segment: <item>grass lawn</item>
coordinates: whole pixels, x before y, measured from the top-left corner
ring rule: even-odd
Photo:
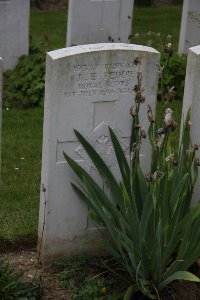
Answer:
[[[29,110],[3,110],[2,153],[2,180],[0,197],[1,201],[0,220],[0,237],[9,238],[37,234],[37,225],[39,198],[41,155],[42,127],[43,117],[43,109],[31,109]]]
[[[181,6],[170,6],[172,7],[150,8],[141,8],[137,7],[134,9],[133,22],[133,37],[132,42],[138,44],[149,45],[153,46],[159,50],[161,50],[161,45],[165,44],[168,35],[172,36],[171,40],[174,46],[175,52],[178,48],[178,43],[182,10]],[[66,41],[67,15],[65,11],[42,11],[35,10],[31,11],[30,24],[30,31],[33,36],[33,38],[38,39],[45,35],[49,37],[48,46],[49,50],[52,50],[65,47]],[[138,38],[134,34],[139,34]],[[160,33],[160,36],[154,34]]]
[[[32,12],[31,10],[30,21],[30,32],[35,40],[42,38],[43,36],[47,36],[48,38],[48,48],[49,50],[53,50],[65,47],[66,43],[66,39],[67,19],[67,13],[64,11],[43,11],[33,10]]]
[[[12,239],[24,236],[37,236],[38,213],[40,182],[42,130],[43,109],[30,109],[28,110],[3,110],[3,117],[2,148],[2,180],[0,196],[1,207],[0,214],[0,237]],[[181,7],[171,7],[169,8],[136,8],[134,12],[133,33],[139,33],[138,37],[133,36],[133,42],[138,44],[151,45],[159,49],[161,42],[164,43],[167,35],[172,35],[172,40],[175,49],[177,49],[180,24],[181,11]],[[50,50],[65,47],[66,33],[66,25],[67,17],[64,11],[47,12],[46,11],[31,11],[30,28],[31,33],[36,40],[44,35],[48,35],[48,49]],[[172,107],[175,111],[175,120],[180,119],[181,106],[181,102],[173,102]],[[174,143],[177,143],[177,133],[174,137]],[[160,114],[161,109],[159,104],[158,110],[158,114]],[[151,32],[160,33],[160,37]]]
[[[135,8],[134,12],[133,27],[133,37],[132,42],[136,44],[148,45],[156,48],[157,50],[162,51],[162,46],[168,41],[167,36],[171,35],[171,41],[174,47],[174,50],[177,51],[178,49],[178,44],[180,28],[182,10],[181,6],[170,6],[172,7],[150,8]]]

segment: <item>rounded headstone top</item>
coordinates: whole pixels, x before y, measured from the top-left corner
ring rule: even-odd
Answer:
[[[151,47],[139,45],[132,44],[118,43],[97,43],[99,44],[94,44],[82,45],[64,48],[48,52],[47,54],[54,60],[60,58],[75,55],[92,52],[107,51],[115,50],[138,51],[150,53],[154,53],[158,54],[159,52],[155,49]]]
[[[189,52],[192,52],[198,55],[200,54],[200,45],[199,45],[189,48]]]

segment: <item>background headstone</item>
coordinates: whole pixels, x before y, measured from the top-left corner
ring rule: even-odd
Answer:
[[[29,26],[30,4],[30,0],[0,0],[0,56],[3,58],[4,70],[13,69],[16,65],[20,56],[28,54],[29,50]]]
[[[129,150],[129,140],[131,132],[132,118],[128,112],[134,101],[133,89],[137,81],[137,71],[134,62],[138,56],[142,59],[141,69],[143,76],[144,93],[147,101],[141,105],[140,122],[146,129],[149,125],[147,118],[147,104],[151,104],[153,112],[155,112],[157,89],[157,64],[159,60],[159,53],[152,48],[135,45],[121,44],[96,44],[92,45],[77,46],[49,52],[47,56],[44,119],[41,188],[38,246],[40,257],[43,261],[60,256],[79,252],[83,241],[97,234],[97,229],[88,222],[87,207],[77,196],[71,187],[70,182],[74,180],[75,176],[67,164],[63,156],[64,151],[92,174],[93,178],[101,182],[97,171],[84,151],[72,130],[77,129],[91,142],[105,160],[115,175],[119,178],[119,172],[108,132],[108,124],[115,130],[123,146],[124,152],[128,154]],[[141,161],[145,172],[150,172],[151,148],[149,140],[144,138],[141,150]]]
[[[200,84],[200,46],[189,48],[188,55],[185,84],[183,103],[182,116],[182,125],[185,120],[189,108],[191,108],[191,116],[190,120],[192,124],[190,131],[191,131],[191,138],[192,144],[196,144],[200,145],[200,129],[199,131],[200,125],[200,88],[199,90]],[[193,198],[193,202],[195,203],[200,200],[200,177],[199,175],[197,183],[194,190]],[[197,150],[197,154],[200,159],[200,150]]]
[[[119,43],[129,43],[131,37],[132,23],[132,14],[133,10],[134,0],[70,0],[68,8],[67,42],[67,46],[71,46],[88,44],[99,43],[108,43],[112,42]]]
[[[178,52],[181,53],[187,53],[188,49],[193,46],[199,45],[200,43],[200,1],[198,0],[184,0],[182,14],[181,28],[180,32],[179,43],[179,48]]]

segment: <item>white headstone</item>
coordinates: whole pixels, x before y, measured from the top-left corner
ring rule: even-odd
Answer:
[[[199,90],[200,84],[200,46],[189,48],[188,55],[185,84],[183,104],[182,115],[182,123],[184,122],[189,108],[191,108],[191,116],[190,120],[192,124],[190,131],[191,131],[191,140],[193,145],[196,144],[200,145],[200,129],[199,131],[200,125],[200,88]],[[200,200],[200,177],[199,175],[197,183],[194,190],[193,201],[195,203]],[[196,154],[200,156],[200,150]]]
[[[131,35],[132,27],[132,14],[133,10],[134,0],[69,0],[68,18],[67,35],[67,46],[71,46],[88,44],[99,43],[108,43],[112,42],[119,43],[129,43]]]
[[[193,46],[199,45],[200,43],[200,1],[198,0],[184,0],[182,15],[181,27],[179,41],[179,53],[187,53],[188,49]]]
[[[134,99],[133,89],[137,81],[137,74],[134,62],[138,56],[142,59],[141,69],[143,76],[144,93],[147,101],[141,105],[140,123],[146,128],[149,124],[147,118],[147,104],[151,104],[155,113],[157,86],[157,64],[159,60],[159,53],[152,48],[135,45],[121,44],[96,44],[92,45],[77,46],[54,51],[47,54],[45,107],[44,120],[42,170],[39,227],[39,242],[38,246],[40,257],[43,261],[60,256],[78,252],[83,241],[92,236],[97,234],[97,229],[88,225],[87,207],[77,196],[72,189],[70,183],[75,176],[67,164],[63,156],[64,151],[92,174],[95,179],[100,180],[97,172],[75,136],[73,129],[76,129],[88,138],[106,161],[115,175],[119,176],[115,157],[108,132],[108,124],[115,130],[122,143],[125,152],[129,152],[129,141],[131,130],[132,118],[129,113],[129,109],[133,105]],[[151,146],[148,140],[144,139],[141,151],[141,160],[144,168],[148,173],[150,169]]]
[[[4,63],[4,71],[9,69],[13,69],[16,65],[20,56],[28,54],[29,50],[29,26],[30,4],[30,0],[0,0],[0,55],[3,59]]]

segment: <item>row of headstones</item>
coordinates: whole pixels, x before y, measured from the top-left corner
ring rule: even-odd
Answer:
[[[159,62],[160,55],[155,49],[143,46],[124,44],[111,44],[104,44],[88,45],[71,47],[50,52],[47,55],[44,120],[42,166],[39,229],[38,247],[41,260],[47,261],[56,257],[89,250],[95,251],[94,244],[80,248],[84,240],[99,236],[99,232],[94,224],[89,221],[87,207],[77,196],[69,183],[77,179],[67,164],[63,156],[63,150],[84,168],[101,184],[101,180],[97,170],[75,136],[73,129],[77,129],[85,136],[107,163],[116,178],[120,178],[119,171],[108,131],[109,124],[116,133],[122,145],[124,152],[128,155],[132,118],[128,112],[133,103],[133,88],[137,82],[137,67],[134,62],[138,57],[142,60],[141,69],[143,80],[144,92],[146,100],[141,106],[140,116],[140,122],[146,130],[148,126],[147,113],[147,105],[150,104],[155,114],[158,77],[157,66]],[[190,105],[192,107],[191,118],[192,125],[191,132],[193,143],[200,144],[200,105],[199,101],[200,97],[199,83],[200,79],[200,45],[189,49],[188,62],[184,96],[183,111],[184,117]],[[151,158],[151,147],[148,139],[143,139],[140,156],[142,167],[145,173],[149,173]],[[194,201],[199,200],[200,190],[200,177],[194,195]]]
[[[112,44],[101,44],[80,46],[58,50],[48,53],[47,58],[45,105],[43,148],[40,213],[39,232],[39,247],[42,260],[79,251],[82,241],[89,237],[98,235],[96,227],[88,221],[87,208],[75,195],[70,185],[74,175],[69,169],[63,157],[63,150],[82,165],[95,179],[100,180],[97,171],[87,155],[79,144],[73,132],[73,127],[82,132],[91,142],[107,162],[114,174],[119,178],[119,171],[116,167],[116,161],[107,130],[107,123],[115,130],[123,146],[124,152],[128,151],[128,142],[130,137],[131,119],[128,112],[133,100],[132,90],[136,82],[136,68],[134,64],[135,58],[140,57],[142,61],[143,84],[144,84],[147,103],[141,107],[140,121],[143,126],[147,128],[147,121],[146,114],[147,104],[151,104],[153,110],[155,113],[155,102],[157,91],[157,70],[156,66],[159,61],[159,54],[156,50],[146,47],[116,43]],[[200,62],[200,47],[195,47],[189,53],[183,111],[185,112],[192,103],[192,123],[196,125],[191,128],[193,141],[199,144],[199,131],[198,133],[200,109],[198,102],[199,93],[198,89],[200,76],[199,70]],[[146,138],[141,149],[141,161],[144,171],[148,172],[150,164],[150,147],[149,142]],[[0,86],[2,81],[2,69],[1,67]],[[200,186],[198,182],[196,191],[200,190]],[[200,193],[196,192],[195,197]],[[9,1],[4,1],[4,5]]]
[[[131,38],[132,16],[134,0],[69,0],[67,35],[67,46],[81,45],[85,44],[117,42],[124,43],[128,43]],[[16,65],[20,56],[28,54],[29,48],[29,26],[30,4],[30,0],[0,0],[0,54],[4,61],[4,70],[13,69]],[[186,53],[189,47],[196,45],[200,43],[200,0],[184,0],[179,47],[179,53]]]
[[[69,0],[67,42],[67,46],[71,46],[94,43],[107,42],[122,42],[127,43],[131,40],[132,22],[132,15],[134,4],[134,0]],[[200,44],[200,0],[184,0],[182,14],[181,28],[179,42],[179,53],[186,53],[190,47]]]

